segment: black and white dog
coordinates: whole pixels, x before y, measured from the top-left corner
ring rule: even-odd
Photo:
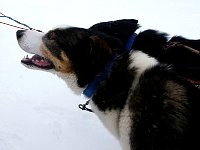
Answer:
[[[79,28],[75,27],[57,28],[45,33],[28,30],[21,30],[17,31],[17,39],[20,46],[24,51],[35,55],[31,58],[26,57],[20,62],[31,68],[36,68],[52,72],[62,78],[75,93],[80,95],[85,92],[87,97],[91,97],[90,104],[93,110],[103,123],[108,130],[119,140],[123,150],[181,150],[200,149],[199,138],[200,125],[199,121],[200,107],[200,90],[187,81],[191,79],[199,80],[200,72],[197,71],[200,64],[199,58],[200,40],[190,40],[180,37],[174,37],[168,41],[167,34],[152,30],[148,30],[141,32],[136,36],[134,32],[139,28],[137,20],[125,20],[114,21],[99,23],[87,29]],[[190,69],[192,66],[197,69]],[[126,47],[128,42],[129,48]],[[132,34],[134,35],[131,41]]]

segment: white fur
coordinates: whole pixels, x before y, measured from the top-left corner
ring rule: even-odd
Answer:
[[[40,51],[40,47],[42,43],[42,37],[44,34],[45,33],[30,30],[26,30],[25,32],[24,30],[24,34],[23,37],[20,38],[18,42],[21,48],[25,51],[32,54],[37,54],[41,56],[43,56],[42,52]]]
[[[132,54],[131,54],[129,58],[130,58],[131,62],[129,66],[129,69],[135,68],[137,73],[137,74],[141,75],[144,71],[158,64],[158,62],[155,58],[151,57],[147,54],[143,53],[143,52],[138,50],[134,50]]]
[[[104,112],[105,111],[101,111],[97,108],[99,107],[95,105],[91,99],[90,104],[90,105],[95,114],[97,115],[102,122],[105,127],[118,139],[121,145],[123,150],[130,150],[130,136],[132,122],[131,119],[131,115],[129,111],[129,103],[127,103],[125,107],[121,111],[120,113],[120,110],[108,110]]]
[[[130,150],[130,135],[132,122],[131,119],[131,115],[129,109],[129,102],[128,100],[123,110],[121,111],[119,123],[119,140],[121,145],[123,149],[124,150]]]
[[[60,29],[66,29],[72,27],[72,26],[64,24],[60,25],[59,25],[52,28],[51,30]]]
[[[100,111],[96,105],[94,104],[92,100],[90,101],[90,105],[92,109],[102,122],[107,129],[118,139],[119,139],[119,132],[118,127],[119,117],[120,111],[118,110],[114,110]]]
[[[54,74],[55,74],[66,82],[67,86],[75,93],[73,94],[80,95],[83,93],[84,88],[80,88],[77,84],[77,78],[75,74],[71,73],[67,74],[66,76],[66,74],[55,71],[54,70]],[[52,73],[51,70],[50,72]]]

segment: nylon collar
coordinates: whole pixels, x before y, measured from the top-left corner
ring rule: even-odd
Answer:
[[[117,57],[117,53],[115,53],[111,61],[105,69],[103,73],[99,75],[97,75],[95,79],[87,85],[86,89],[83,91],[83,95],[87,97],[87,98],[91,98],[93,96],[97,89],[100,84],[101,81],[105,80],[105,79],[108,75],[110,72],[115,61]],[[132,49],[132,47],[134,42],[137,35],[135,32],[134,32],[127,43],[125,47],[125,52],[123,53],[128,54]]]

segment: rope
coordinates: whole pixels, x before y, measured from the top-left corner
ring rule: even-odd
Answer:
[[[10,24],[4,22],[0,22],[2,24],[17,28],[22,29],[27,29],[28,28],[30,30],[34,30],[39,32],[43,32],[42,31],[32,28],[26,24],[20,22],[8,16],[7,16],[0,12],[0,16],[1,14],[0,18],[7,18],[17,23],[17,24],[24,25],[22,26],[27,27],[25,28],[21,27]]]
[[[20,27],[6,23],[2,22],[0,22],[2,24],[3,24],[13,27],[21,29],[25,29],[24,30],[27,28]]]

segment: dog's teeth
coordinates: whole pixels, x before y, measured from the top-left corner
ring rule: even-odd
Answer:
[[[27,57],[25,56],[24,55],[23,60],[27,60]]]

